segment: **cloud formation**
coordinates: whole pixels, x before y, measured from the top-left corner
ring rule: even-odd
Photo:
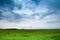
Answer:
[[[59,25],[60,27],[60,4],[59,6],[60,2],[59,0],[1,0],[0,3],[0,25],[1,27],[0,28],[4,29],[5,28],[11,28],[24,29],[57,29],[55,28],[60,29]],[[15,25],[15,26],[14,27],[14,25]]]

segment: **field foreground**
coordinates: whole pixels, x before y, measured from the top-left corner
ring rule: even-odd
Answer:
[[[60,30],[0,30],[0,40],[60,40]]]

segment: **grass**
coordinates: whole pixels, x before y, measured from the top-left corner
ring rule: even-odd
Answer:
[[[60,30],[0,30],[0,40],[60,40]]]

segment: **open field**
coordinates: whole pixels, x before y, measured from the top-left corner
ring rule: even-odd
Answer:
[[[60,40],[60,30],[0,30],[0,40]]]

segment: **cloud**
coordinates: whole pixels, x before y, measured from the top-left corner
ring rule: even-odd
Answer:
[[[0,9],[0,25],[1,27],[0,28],[3,28],[1,29],[6,28],[11,28],[24,29],[57,29],[55,28],[59,29],[60,27],[59,28],[60,22],[60,4],[59,6],[60,2],[59,0],[26,0],[28,1],[24,0],[15,0],[11,1],[13,0],[7,1],[9,0],[4,1],[6,0],[1,0],[0,5],[1,6]]]
[[[60,23],[56,23],[50,24],[51,23],[46,23],[46,20],[40,20],[42,21],[36,20],[27,20],[19,22],[10,22],[2,20],[1,22],[0,20],[0,25],[1,27],[0,28],[3,29],[10,29],[14,28],[19,29],[59,29],[60,28],[59,24],[60,26]]]

